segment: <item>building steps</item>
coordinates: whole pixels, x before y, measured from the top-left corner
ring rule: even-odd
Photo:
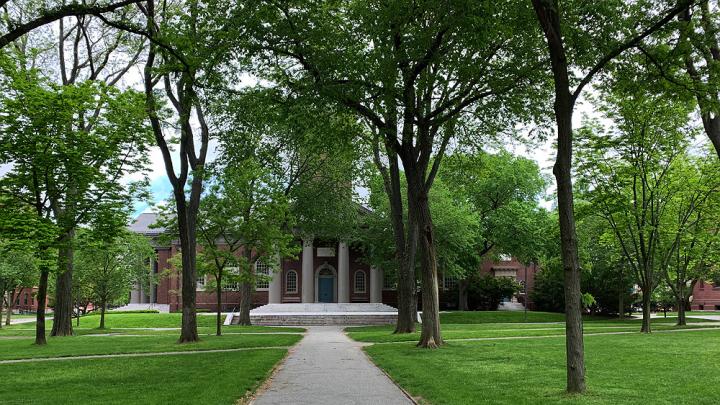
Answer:
[[[378,303],[295,303],[291,304],[270,304],[259,307],[250,311],[251,323],[258,325],[308,326],[317,325],[377,325],[394,324],[397,320],[397,310],[387,305]],[[233,324],[237,323],[237,314],[230,313],[225,321]]]
[[[135,311],[152,310],[156,310],[161,313],[170,313],[170,307],[168,304],[146,303],[143,304],[135,303],[132,304],[128,304],[124,306],[113,309],[107,312],[122,311]]]
[[[502,302],[498,307],[499,312],[500,311],[523,311],[525,308],[523,304],[518,302]]]

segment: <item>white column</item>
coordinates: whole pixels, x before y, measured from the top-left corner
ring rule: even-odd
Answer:
[[[269,284],[268,299],[268,303],[273,304],[281,303],[282,299],[282,280],[283,274],[282,265],[282,261],[278,254],[276,256],[277,264],[277,268],[271,274],[272,278]]]
[[[313,241],[312,237],[307,239],[303,240],[302,265],[302,303],[312,303],[315,301],[314,288],[314,254]]]
[[[350,276],[349,261],[349,251],[347,243],[343,242],[339,242],[338,247],[338,303],[350,303],[350,284],[349,280]]]
[[[142,285],[141,287],[140,285],[139,292],[139,303],[143,304],[147,303],[146,292]]]
[[[140,303],[140,292],[138,284],[134,284],[132,291],[131,289],[130,302],[131,304],[135,304]]]
[[[382,303],[382,289],[384,280],[383,279],[383,270],[374,266],[370,267],[370,303]]]

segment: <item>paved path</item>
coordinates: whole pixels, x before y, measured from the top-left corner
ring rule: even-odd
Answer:
[[[252,403],[256,405],[281,404],[324,404],[341,405],[370,404],[375,405],[414,404],[381,370],[373,364],[361,350],[362,344],[353,341],[344,334],[339,326],[308,327],[307,336],[294,348],[277,373],[270,381],[268,388],[260,393]]]

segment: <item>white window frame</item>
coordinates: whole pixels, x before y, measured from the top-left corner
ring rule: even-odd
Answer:
[[[259,258],[253,265],[254,269],[254,273],[256,277],[255,284],[255,291],[268,291],[269,287],[270,281],[264,282],[262,284],[267,283],[267,286],[260,287],[259,284],[260,279],[257,277],[259,274],[263,274],[268,276],[272,276],[272,270],[271,266],[266,264]],[[260,265],[267,270],[267,273],[259,273],[258,270],[258,264],[262,264]]]
[[[383,275],[382,286],[382,290],[388,290],[392,291],[397,289],[397,282],[396,278],[392,277],[390,273],[384,273]]]
[[[453,289],[458,286],[457,285],[459,280],[456,277],[450,276],[443,274],[443,290],[448,291]]]
[[[225,270],[225,276],[222,283],[222,291],[239,291],[240,287],[240,281],[228,282],[226,277],[229,275],[236,276],[240,274],[240,270],[239,267],[227,267]]]
[[[202,291],[204,292],[207,285],[207,275],[202,275],[204,276],[196,277],[196,291]]]
[[[291,269],[286,272],[285,277],[285,292],[289,294],[297,294],[298,292],[298,275],[297,271]],[[292,274],[290,273],[294,274],[295,279],[294,280],[294,289],[291,290],[289,287],[290,285],[289,280],[289,276]]]
[[[353,285],[353,289],[354,293],[363,294],[367,292],[367,275],[365,271],[363,270],[359,270],[355,272],[354,276]],[[358,289],[358,276],[361,275],[362,273],[362,290]]]

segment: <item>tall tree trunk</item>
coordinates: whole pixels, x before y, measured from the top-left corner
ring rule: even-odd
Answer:
[[[3,313],[4,307],[3,305],[5,300],[6,294],[7,293],[3,292],[1,293],[0,294],[0,329],[2,329],[3,321]],[[12,307],[10,306],[12,305],[8,305],[8,308]]]
[[[378,145],[375,145],[374,153],[376,165],[382,174],[385,191],[390,202],[391,220],[396,251],[395,256],[398,268],[397,300],[398,314],[396,326],[394,333],[414,333],[417,314],[417,293],[415,269],[415,260],[417,248],[418,231],[413,210],[408,205],[407,216],[407,224],[405,224],[405,214],[403,205],[398,157],[392,146],[386,143],[385,148],[388,158],[388,168],[385,168],[381,162]],[[391,139],[397,135],[397,124],[390,124],[392,131],[387,137]],[[392,114],[387,121],[394,122]]]
[[[557,156],[553,171],[556,179],[563,268],[564,276],[566,327],[566,350],[567,392],[572,393],[582,393],[586,390],[585,375],[582,312],[580,282],[580,269],[577,250],[577,239],[575,223],[571,170],[572,166],[572,141],[573,137],[572,120],[575,100],[570,89],[569,68],[563,42],[558,5],[556,1],[531,0],[547,42],[553,76],[555,95],[554,110],[557,128]]]
[[[179,343],[188,343],[200,341],[197,331],[196,296],[196,245],[195,230],[190,224],[188,210],[186,209],[184,192],[181,192],[176,198],[177,211],[179,215],[179,224],[182,259],[182,276],[181,280],[182,314],[181,334],[179,339]]]
[[[685,307],[686,300],[684,296],[681,292],[680,297],[677,298],[677,313],[678,311],[677,320],[677,326],[686,326],[686,305]]]
[[[15,297],[12,290],[8,292],[8,297],[6,313],[5,325],[9,326],[11,323],[13,304]]]
[[[463,311],[468,311],[468,296],[467,292],[469,281],[467,278],[465,278],[458,281],[458,310]],[[526,305],[527,308],[527,302]]]
[[[622,268],[622,266],[619,275],[619,286],[618,305],[619,319],[622,320],[624,319],[624,297],[625,291],[624,280],[624,276]]]
[[[646,333],[651,333],[651,298],[652,290],[649,285],[646,284],[642,286],[642,295],[643,293],[642,306],[643,316],[642,321],[641,332]]]
[[[415,326],[417,318],[417,291],[415,271],[416,232],[414,222],[408,227],[413,227],[410,237],[413,240],[412,247],[403,246],[403,253],[397,252],[399,266],[397,291],[398,297],[398,316],[396,326],[394,333],[413,333],[415,330]]]
[[[221,319],[222,305],[222,276],[223,275],[219,274],[216,280],[216,296],[217,302],[216,325],[216,336],[221,336],[222,332],[222,323]]]
[[[106,307],[106,303],[104,299],[101,303],[101,313],[99,329],[105,329],[105,319]]]
[[[45,322],[45,314],[49,272],[49,267],[45,264],[41,264],[40,269],[40,276],[39,280],[37,301],[38,303],[36,317],[36,330],[35,345],[44,345],[48,342],[46,341]],[[46,253],[45,249],[42,253]]]
[[[253,287],[251,283],[243,280],[240,284],[240,304],[239,317],[238,317],[240,325],[251,325],[250,314],[250,310],[252,299],[252,295]]]
[[[720,159],[720,117],[716,117],[712,119],[712,128],[705,131],[706,132],[711,141],[718,156]]]
[[[72,292],[73,264],[74,249],[72,245],[75,232],[71,230],[64,235],[62,245],[58,251],[58,265],[59,273],[56,278],[55,297],[55,302],[52,331],[50,336],[69,336],[73,335],[72,317],[73,313],[73,296]]]
[[[423,189],[419,190],[415,189],[407,193],[414,198],[419,236],[422,300],[422,319],[421,336],[417,346],[427,348],[437,348],[443,344],[440,327],[439,314],[439,301],[437,267],[433,225],[429,204],[427,191]]]

